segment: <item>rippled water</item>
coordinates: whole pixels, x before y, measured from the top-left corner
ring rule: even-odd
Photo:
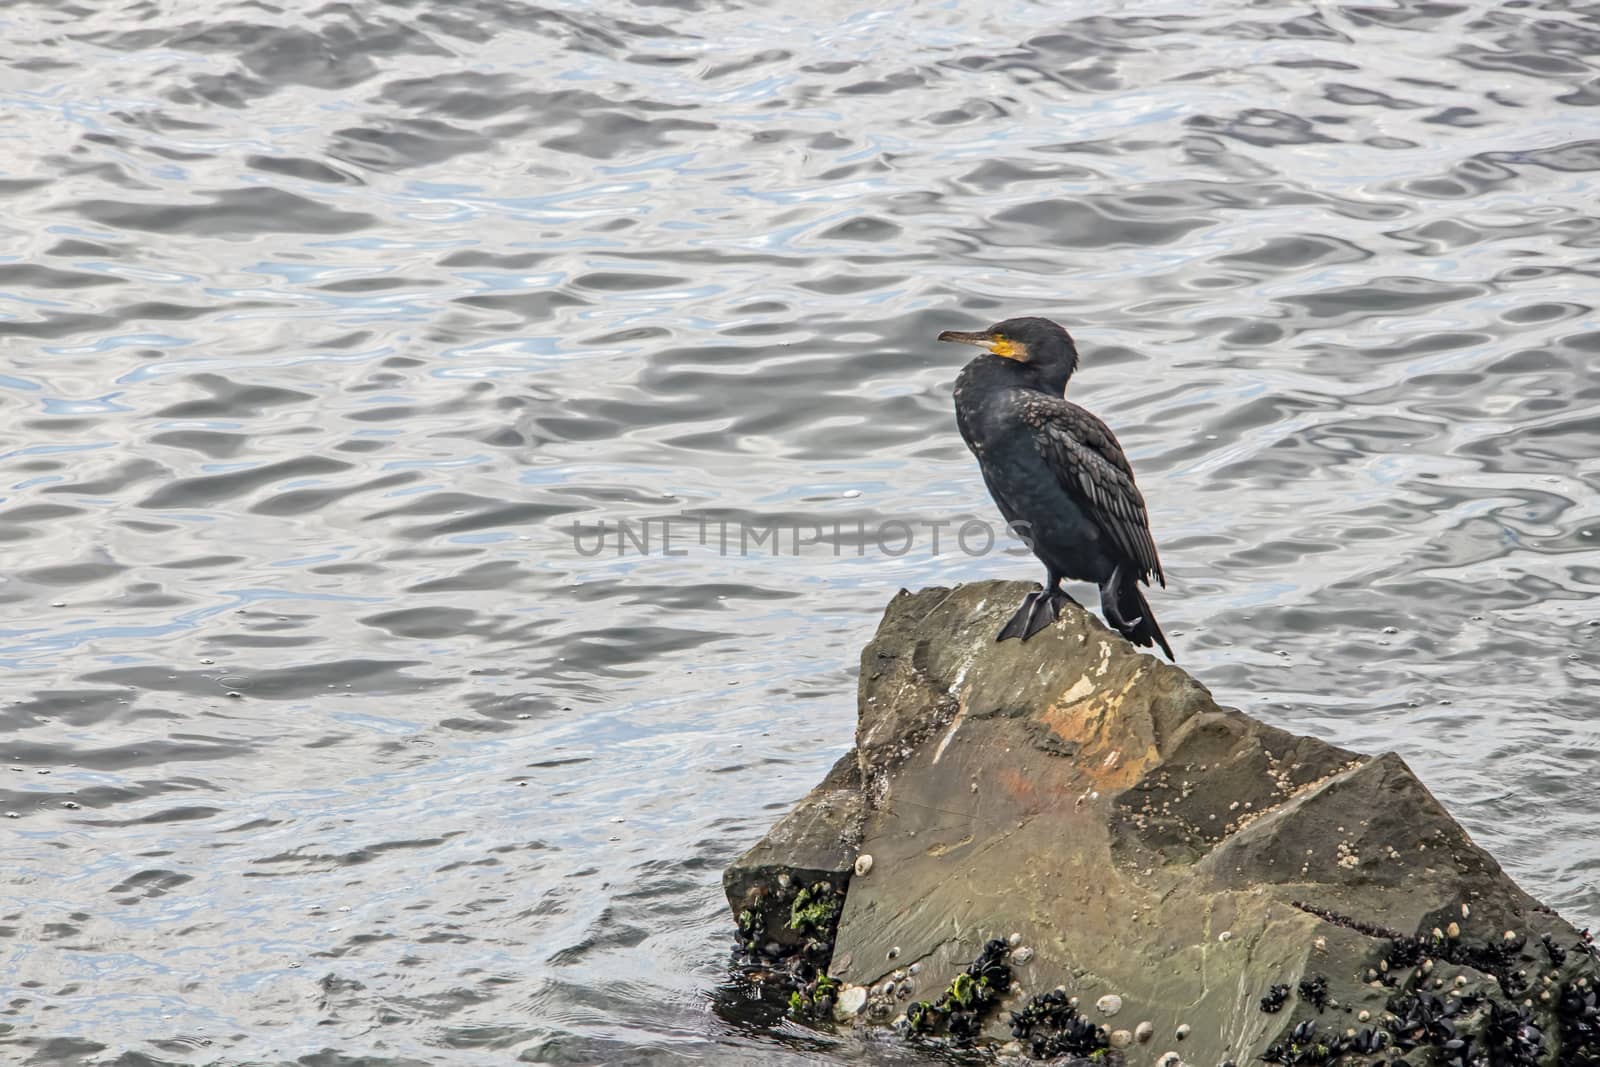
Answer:
[[[823,1038],[712,1007],[730,938],[718,873],[851,742],[855,655],[895,588],[1037,574],[1031,560],[870,543],[880,524],[994,517],[950,414],[949,384],[966,354],[931,338],[1016,313],[1048,313],[1074,328],[1086,357],[1072,394],[1115,426],[1137,467],[1172,586],[1152,598],[1182,662],[1225,700],[1355,749],[1397,749],[1523,884],[1580,923],[1600,921],[1596,718],[1600,336],[1590,301],[1600,269],[1600,5],[1562,2],[908,4],[454,0],[1,4],[0,535],[5,554],[0,725],[0,1059],[32,1063],[900,1062],[893,1049]],[[584,556],[570,526],[676,517],[729,525],[843,523],[843,548],[723,555],[713,538]]]

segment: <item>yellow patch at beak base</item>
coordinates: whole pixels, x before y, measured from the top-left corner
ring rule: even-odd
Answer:
[[[1028,354],[1026,345],[1006,338],[991,338],[989,343],[990,351],[994,354],[1002,357],[1019,361],[1026,361]]]

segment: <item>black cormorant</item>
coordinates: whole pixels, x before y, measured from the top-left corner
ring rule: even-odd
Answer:
[[[1064,399],[1065,388],[1079,361],[1075,344],[1065,329],[1047,318],[1012,318],[975,333],[944,331],[937,339],[987,348],[966,365],[955,382],[954,401],[960,433],[977,459],[986,484],[1002,515],[1048,569],[1042,591],[1030,593],[996,638],[1028,638],[1057,618],[1061,606],[1074,601],[1058,587],[1063,579],[1090,581],[1099,585],[1102,612],[1108,622],[1134,644],[1147,647],[1155,642],[1171,660],[1172,652],[1137,584],[1154,576],[1164,586],[1164,577],[1148,524],[1146,508],[1127,459],[1110,429],[1092,413]]]

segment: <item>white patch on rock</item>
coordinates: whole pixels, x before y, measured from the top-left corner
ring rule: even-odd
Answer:
[[[962,685],[969,670],[972,665],[972,661],[970,659],[963,664],[948,688],[947,692],[952,695],[956,695]]]
[[[932,765],[937,765],[942,757],[946,749],[963,722],[967,712],[967,702],[963,694],[957,697],[958,705],[957,712],[953,717],[949,729],[937,747],[932,761]],[[956,686],[951,686],[953,691]]]
[[[848,1019],[859,1013],[865,1005],[868,997],[868,991],[865,987],[856,985],[847,985],[840,993],[836,1001],[834,1012],[836,1019]]]
[[[1095,692],[1096,687],[1086,673],[1080,677],[1060,698],[1060,702],[1076,702],[1086,698]]]

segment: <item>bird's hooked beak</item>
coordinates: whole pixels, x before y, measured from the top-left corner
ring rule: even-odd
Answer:
[[[1019,342],[985,332],[942,331],[937,337],[938,341],[966,344],[984,348],[995,355],[1025,363],[1028,358],[1027,346]]]

